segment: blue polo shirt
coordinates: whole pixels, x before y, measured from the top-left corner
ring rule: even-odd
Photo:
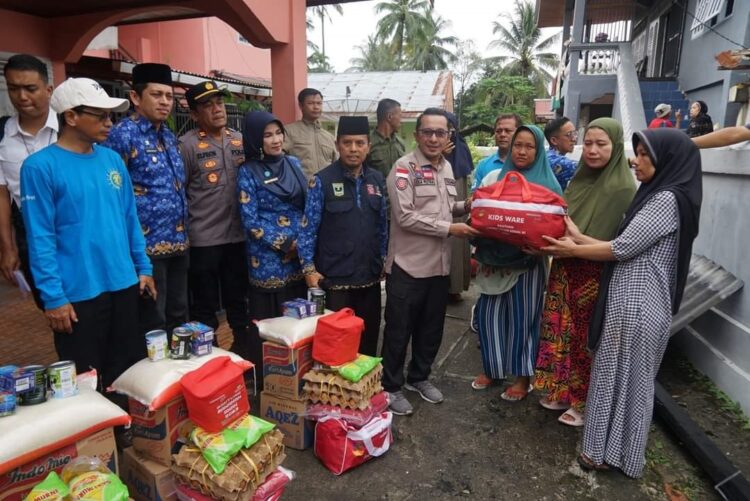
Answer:
[[[494,170],[503,168],[504,163],[500,158],[497,152],[486,157],[479,162],[475,168],[473,180],[470,189],[472,193],[479,187],[480,187],[483,179],[488,173]]]

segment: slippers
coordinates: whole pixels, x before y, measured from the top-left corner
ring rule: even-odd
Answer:
[[[471,386],[474,390],[483,390],[489,387],[493,382],[493,380],[484,374],[480,374],[472,381]]]
[[[577,457],[577,461],[581,468],[586,471],[606,471],[610,470],[610,466],[605,463],[601,464],[597,464],[592,460],[583,454],[581,454]]]
[[[557,411],[562,410],[566,410],[570,408],[569,404],[559,401],[549,400],[547,395],[539,400],[539,404],[543,407],[547,409]]]
[[[566,425],[574,427],[580,427],[584,426],[583,414],[573,408],[569,408],[568,410],[561,415],[558,419],[559,422]]]
[[[500,396],[503,400],[514,402],[520,401],[524,399],[533,389],[533,385],[529,385],[526,391],[515,389],[512,386],[507,388]]]

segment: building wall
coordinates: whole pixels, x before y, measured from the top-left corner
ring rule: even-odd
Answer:
[[[686,351],[693,364],[712,379],[720,388],[741,404],[746,413],[750,413],[750,289],[750,262],[747,258],[747,250],[750,246],[750,237],[746,215],[750,213],[750,199],[746,196],[750,188],[750,150],[715,149],[702,151],[703,174],[703,200],[699,234],[694,244],[694,253],[708,257],[745,282],[744,288],[692,323],[688,329],[675,336],[674,342]]]
[[[747,72],[718,70],[714,55],[726,50],[735,50],[740,48],[707,29],[695,39],[692,39],[690,28],[692,21],[689,15],[685,23],[679,78],[680,87],[690,100],[700,99],[706,102],[714,122],[724,126],[734,125],[741,104],[727,103],[729,88],[738,83],[749,80]],[[719,22],[713,28],[725,36],[746,46],[750,43],[750,1],[735,1],[732,15]],[[695,12],[699,0],[688,0],[688,8],[689,12]]]
[[[271,67],[270,50],[257,48],[249,44],[240,42],[236,31],[221,20],[214,18],[206,18],[122,26],[119,29],[119,42],[126,52],[141,62],[163,62],[179,70],[207,75],[214,69],[251,77],[271,78]]]

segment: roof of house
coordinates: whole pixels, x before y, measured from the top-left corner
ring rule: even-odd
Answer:
[[[436,71],[351,72],[341,73],[308,73],[308,86],[320,90],[324,98],[323,112],[328,115],[375,114],[379,99],[389,98],[399,101],[404,117],[415,117],[427,107],[436,107],[453,112],[453,78],[450,70]]]

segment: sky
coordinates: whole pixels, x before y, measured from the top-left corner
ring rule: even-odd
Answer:
[[[487,46],[493,40],[492,22],[498,19],[500,13],[513,13],[514,2],[510,0],[435,0],[434,5],[435,12],[453,24],[445,34],[451,34],[462,40],[471,39],[475,42],[478,51],[485,57],[498,55],[498,50],[488,50]],[[341,72],[350,67],[349,60],[359,54],[355,46],[363,44],[369,35],[374,33],[378,17],[373,8],[382,0],[369,0],[343,4],[343,17],[330,9],[332,21],[326,20],[325,32],[326,38],[326,53],[336,72]],[[319,46],[321,46],[320,18],[316,17],[314,30],[308,32],[308,38]]]

